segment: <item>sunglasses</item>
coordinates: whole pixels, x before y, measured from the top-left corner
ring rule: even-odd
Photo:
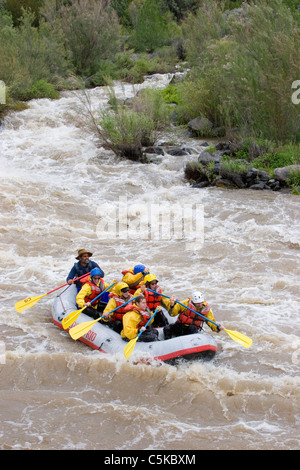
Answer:
[[[129,288],[125,288],[120,290],[122,291],[120,292],[124,293],[128,292],[130,289]]]

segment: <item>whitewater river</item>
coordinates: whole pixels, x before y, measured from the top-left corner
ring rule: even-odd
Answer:
[[[85,123],[83,101],[80,92],[64,92],[59,100],[32,100],[27,110],[9,115],[0,129],[0,183],[1,187],[0,290],[0,449],[113,449],[117,450],[292,449],[299,449],[300,331],[299,310],[299,196],[269,192],[212,188],[194,189],[183,178],[184,162],[191,158],[196,160],[203,143],[173,136],[173,141],[195,149],[191,157],[165,155],[161,163],[146,165],[120,160],[100,145],[96,135]],[[240,331],[253,339],[252,348],[246,349],[236,343],[225,332],[215,335],[219,350],[212,361],[183,363],[176,366],[164,364],[135,364],[118,355],[108,357],[71,338],[52,323],[50,312],[55,293],[45,297],[30,309],[20,314],[14,308],[14,303],[31,295],[41,295],[63,284],[80,248],[91,250],[104,271],[107,282],[119,277],[121,271],[139,262],[146,264],[156,274],[165,293],[184,300],[195,288],[204,291],[218,321],[228,329]],[[137,225],[133,225],[139,236],[135,239],[133,232],[102,235],[103,212],[115,214],[119,204],[125,201],[149,208],[153,203],[162,207],[198,207],[203,238],[173,236],[167,225],[161,224],[161,235],[147,240]],[[107,101],[107,88],[98,88],[88,92],[94,112]],[[140,87],[116,84],[117,97],[131,97]],[[141,86],[167,86],[168,76],[155,76]],[[161,136],[161,143],[171,137]]]

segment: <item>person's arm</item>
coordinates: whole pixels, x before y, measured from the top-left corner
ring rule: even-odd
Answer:
[[[75,264],[70,271],[66,279],[66,283],[67,281],[70,285],[71,284],[73,283],[73,279],[76,277],[76,271]],[[72,282],[68,282],[71,281],[72,281]]]
[[[135,338],[138,334],[138,328],[137,326],[140,320],[139,315],[132,311],[128,311],[123,317],[123,335],[130,340]]]
[[[84,299],[91,294],[91,289],[90,285],[86,283],[86,284],[83,285],[81,289],[78,293],[76,297],[76,302],[80,309],[81,308],[82,308],[90,303],[86,304]]]
[[[105,321],[108,321],[109,317],[111,316],[110,313],[113,309],[114,310],[117,306],[116,302],[114,298],[110,298],[103,312],[103,315],[106,317],[102,319]]]

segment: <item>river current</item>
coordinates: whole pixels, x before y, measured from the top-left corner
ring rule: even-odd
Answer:
[[[0,270],[0,449],[110,449],[121,450],[286,449],[299,449],[299,373],[300,355],[299,286],[300,268],[299,197],[270,191],[228,190],[217,188],[195,189],[184,180],[183,170],[186,160],[197,160],[203,141],[189,139],[181,135],[172,136],[173,142],[193,148],[192,156],[184,157],[164,155],[160,164],[144,164],[121,160],[100,145],[97,136],[87,124],[83,95],[79,92],[62,92],[60,99],[53,101],[45,99],[29,101],[29,109],[7,116],[0,130],[0,183],[1,187]],[[121,277],[121,271],[141,261],[156,274],[163,292],[184,300],[195,288],[205,293],[217,321],[252,338],[251,349],[244,349],[224,332],[215,335],[219,351],[210,362],[184,362],[176,365],[158,364],[135,364],[118,355],[108,357],[71,338],[52,323],[50,312],[55,293],[44,297],[30,309],[20,314],[14,308],[14,303],[31,295],[39,296],[63,284],[80,248],[91,250],[95,261],[103,268],[107,282]],[[161,223],[160,236],[147,239],[134,223],[132,232],[115,236],[111,231],[104,237],[103,211],[113,217],[117,206],[125,199],[129,205],[171,207],[201,207],[203,236],[200,241],[171,235],[169,224]],[[115,83],[116,97],[131,97],[143,86],[165,87],[170,77],[157,75],[138,86]],[[108,90],[104,86],[87,91],[93,111],[107,104]],[[165,142],[171,136],[161,136],[160,142]]]

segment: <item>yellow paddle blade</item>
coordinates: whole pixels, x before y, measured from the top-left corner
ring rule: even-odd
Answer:
[[[125,358],[128,359],[130,355],[131,355],[135,347],[135,345],[138,339],[138,335],[137,337],[133,339],[125,346],[124,351]]]
[[[30,308],[36,303],[43,297],[47,295],[48,294],[44,294],[40,296],[30,297],[27,298],[17,302],[15,305],[16,310],[20,313],[21,312]]]
[[[74,311],[65,317],[62,321],[62,325],[65,330],[67,329],[74,323],[81,313],[86,307],[86,306],[78,310]]]
[[[87,333],[100,318],[99,319],[92,321],[86,322],[80,323],[82,324],[77,325],[69,330],[69,333],[72,338],[72,339],[76,340]]]
[[[226,331],[230,337],[235,341],[241,345],[246,348],[248,348],[250,347],[252,343],[252,339],[244,335],[239,332],[230,330],[224,329],[225,333]]]

